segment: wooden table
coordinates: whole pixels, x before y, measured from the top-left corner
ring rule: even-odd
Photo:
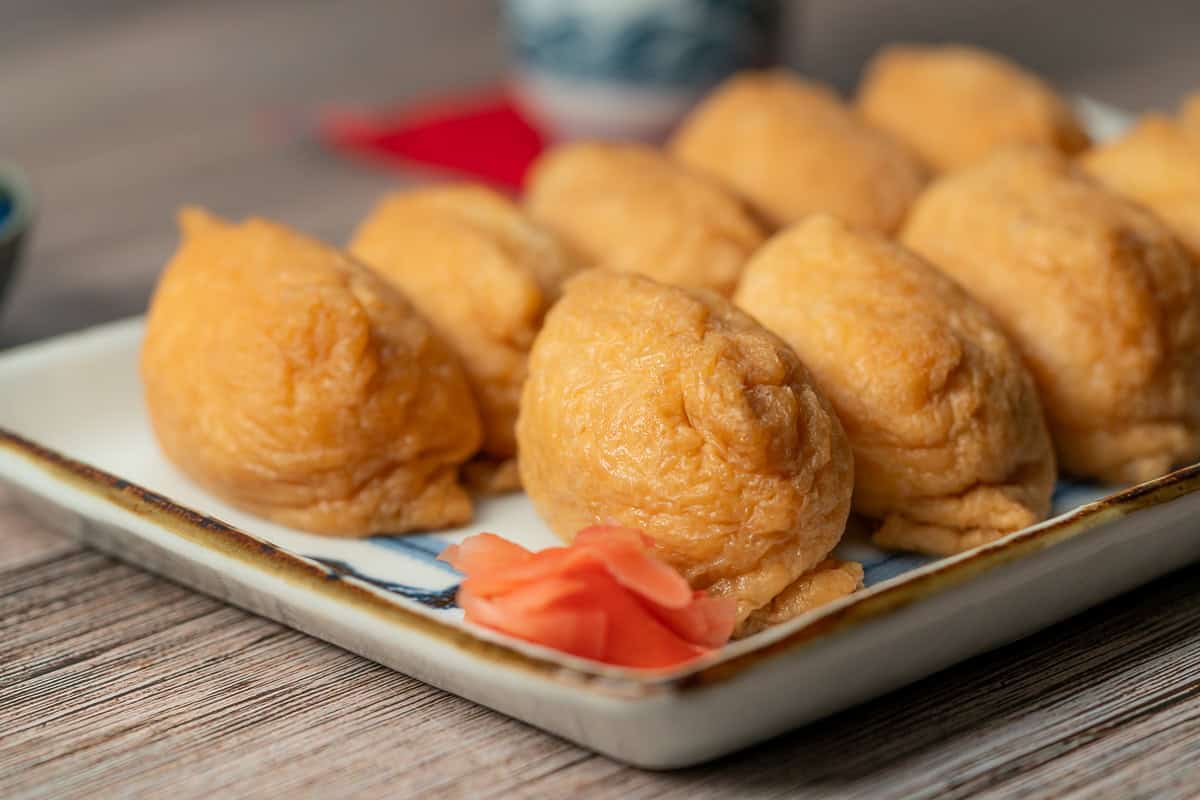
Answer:
[[[707,767],[665,774],[635,771],[315,640],[83,549],[36,524],[0,490],[0,797],[420,796],[739,797],[1192,797],[1200,793],[1200,567],[1185,570],[1055,628],[846,713]],[[491,5],[467,0],[426,3],[115,2],[85,5],[62,0],[0,0],[0,156],[18,160],[32,173],[42,208],[28,267],[0,323],[0,345],[24,341],[142,310],[154,276],[175,242],[171,215],[182,202],[204,203],[225,214],[262,213],[340,241],[376,195],[398,179],[348,165],[320,151],[304,134],[311,109],[324,102],[381,101],[489,81],[502,66]],[[1184,4],[1026,3],[1003,15],[974,0],[946,6],[892,2],[832,1],[809,6],[802,63],[844,85],[858,59],[884,36],[979,35],[1054,73],[1062,84],[1132,108],[1167,102],[1200,80],[1199,14]],[[1090,24],[1047,33],[1045,26],[1075,19],[1090,7]]]

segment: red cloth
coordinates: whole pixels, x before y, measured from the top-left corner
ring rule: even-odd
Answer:
[[[323,141],[337,150],[399,168],[427,167],[490,183],[508,189],[520,189],[527,168],[545,147],[545,138],[502,91],[493,91],[482,95],[422,103],[380,114],[368,115],[345,112],[329,112],[321,120],[320,130]]]

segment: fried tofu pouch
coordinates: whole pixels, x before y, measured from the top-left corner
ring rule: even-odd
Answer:
[[[1200,128],[1192,130],[1168,117],[1152,114],[1144,117],[1128,132],[1114,141],[1100,145],[1084,154],[1079,162],[1084,170],[1113,190],[1147,206],[1169,225],[1196,258],[1200,258]]]
[[[901,240],[951,276],[993,313],[1022,353],[1037,382],[1061,466],[1071,474],[1116,483],[1144,481],[1195,459],[1200,449],[1197,429],[1200,413],[1200,269],[1166,227],[1148,211],[1108,191],[1074,170],[1064,157],[1043,149],[1018,147],[935,182],[914,206]]]
[[[908,208],[926,181],[926,170],[910,149],[887,134],[869,127],[826,86],[799,78],[784,71],[739,73],[715,89],[682,123],[669,144],[670,153],[687,165],[711,175],[745,197],[765,220],[780,227],[815,212],[829,212],[859,226],[889,233],[898,228]]]
[[[919,257],[878,234],[855,229],[828,215],[815,215],[773,237],[748,264],[734,301],[793,347],[842,421],[855,455],[854,512],[880,522],[874,538],[881,547],[944,555],[965,551],[1046,518],[1056,475],[1053,451],[1033,382],[1019,355],[989,315],[957,285]]]
[[[1200,91],[1191,94],[1182,102],[1179,118],[1182,125],[1190,131],[1200,136]]]
[[[732,293],[744,262],[766,236],[739,199],[715,182],[673,162],[651,148],[630,144],[580,143],[555,147],[537,160],[527,180],[526,205],[533,217],[560,235],[580,256],[594,266],[616,271],[638,273],[669,284],[712,290],[727,296]]]
[[[141,373],[146,404],[155,434],[165,455],[187,475],[233,505],[282,524],[326,535],[362,536],[460,524],[471,518],[471,501],[457,482],[458,467],[480,446],[480,420],[459,362],[404,297],[341,251],[261,218],[231,224],[197,209],[182,211],[183,241],[163,273],[151,303],[141,355]]]
[[[857,96],[857,108],[868,122],[904,141],[939,173],[970,165],[998,149],[1014,145],[1042,145],[1069,155],[1085,150],[1090,140],[1067,102],[1038,77],[995,53],[963,45],[926,46],[894,45],[882,49],[867,65]]]
[[[393,194],[383,198],[356,229],[348,250],[405,293],[460,357],[481,411],[484,431],[483,458],[468,466],[466,474],[473,488],[495,491],[517,489],[515,424],[521,387],[526,375],[528,352],[548,307],[558,296],[562,281],[575,270],[575,262],[551,233],[534,223],[507,197],[481,186],[464,184],[431,187]]]
[[[589,524],[609,523],[642,529],[655,541],[655,553],[682,573],[693,587],[738,601],[738,635],[745,635],[858,586],[861,566],[826,560],[844,532],[853,484],[852,454],[841,425],[790,347],[716,294],[667,286],[640,276],[591,269],[568,281],[563,298],[551,311],[533,349],[517,427],[522,483],[537,510],[556,533],[566,539]]]

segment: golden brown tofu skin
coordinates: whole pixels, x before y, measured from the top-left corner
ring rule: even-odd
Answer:
[[[163,273],[151,304],[141,356],[141,374],[152,427],[166,456],[187,475],[231,504],[285,525],[327,535],[362,536],[462,524],[472,516],[469,498],[456,481],[459,466],[477,450],[481,437],[479,417],[459,362],[402,295],[341,251],[261,218],[232,225],[196,209],[181,213],[183,241]]]
[[[536,161],[527,181],[526,205],[533,217],[560,235],[584,260],[600,268],[646,275],[665,283],[731,294],[746,259],[766,236],[739,199],[714,182],[670,160],[651,148],[629,144],[580,143],[555,147]]]
[[[680,571],[694,587],[737,599],[741,634],[748,632],[746,621],[824,561],[842,535],[849,510],[853,479],[852,453],[841,426],[792,349],[717,294],[671,287],[640,276],[592,269],[568,281],[563,299],[552,309],[534,345],[517,428],[522,482],[533,504],[552,529],[565,539],[592,523],[610,522],[641,529],[655,540],[657,554]]]
[[[933,184],[915,205],[901,240],[947,273],[993,313],[1021,351],[1037,382],[1062,468],[1075,475],[1119,483],[1147,480],[1195,459],[1200,449],[1197,431],[1200,413],[1200,294],[1197,265],[1166,227],[1148,211],[1110,192],[1073,169],[1065,158],[1050,151],[1030,148],[1002,152],[976,166],[945,177]]]
[[[935,46],[896,45],[884,48],[868,63],[857,97],[857,107],[867,121],[910,145],[927,163],[940,172],[963,168],[1006,146],[1029,144],[1045,146],[1070,155],[1086,149],[1090,140],[1068,104],[1046,82],[999,55],[973,47],[957,45]]]
[[[1148,207],[1170,226],[1195,257],[1200,257],[1200,127],[1194,131],[1164,115],[1146,115],[1128,132],[1114,141],[1100,145],[1084,154],[1080,160],[1083,169],[1111,189]]]
[[[1179,118],[1182,125],[1190,131],[1200,135],[1200,91],[1193,93],[1187,97],[1181,105]]]
[[[734,301],[792,346],[833,406],[848,435],[855,456],[854,512],[881,522],[875,538],[881,546],[944,555],[960,552],[1040,521],[1048,514],[1056,473],[1053,451],[1033,381],[1016,351],[988,313],[955,284],[922,259],[880,235],[852,228],[832,217],[818,214],[778,234],[749,262]]]
[[[552,234],[531,221],[513,201],[485,187],[464,184],[432,187],[389,195],[380,201],[354,233],[349,251],[405,293],[461,358],[482,414],[484,433],[483,457],[464,473],[471,487],[490,492],[517,488],[515,426],[521,386],[525,379],[528,351],[549,305],[557,298],[562,281],[575,270],[575,262]]]
[[[869,127],[826,86],[780,71],[740,73],[717,88],[685,119],[669,144],[670,152],[681,161],[720,180],[747,199],[765,220],[780,227],[815,212],[828,212],[857,225],[884,232],[895,231],[926,179],[926,170],[908,147],[882,132]]]
[[[864,570],[862,564],[834,559],[827,559],[793,583],[765,606],[754,611],[740,626],[739,636],[751,635],[825,605],[853,593],[863,586]]]

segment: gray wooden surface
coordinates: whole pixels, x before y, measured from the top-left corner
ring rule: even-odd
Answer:
[[[0,797],[420,796],[739,797],[1194,797],[1200,794],[1200,567],[1185,570],[1055,628],[856,709],[707,767],[667,774],[634,771],[317,641],[92,553],[40,527],[0,491]],[[494,80],[504,61],[491,4],[472,0],[309,2],[0,0],[0,159],[14,159],[30,171],[39,197],[39,224],[26,269],[0,320],[0,347],[138,312],[173,241],[172,215],[179,203],[200,202],[226,214],[263,213],[339,241],[378,193],[399,179],[346,164],[320,151],[303,134],[313,108],[331,102],[380,102]],[[1168,103],[1200,82],[1200,8],[1193,3],[828,0],[811,4],[791,35],[793,61],[846,87],[862,57],[884,38],[966,38],[1005,49],[1049,73],[1064,86],[1135,110]]]

